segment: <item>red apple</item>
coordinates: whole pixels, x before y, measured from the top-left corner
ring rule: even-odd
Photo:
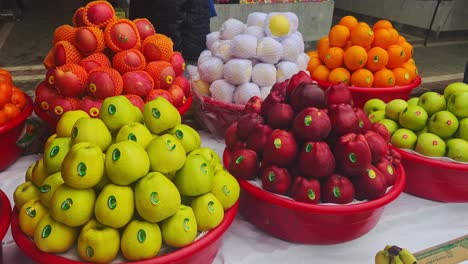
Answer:
[[[173,104],[175,107],[179,107],[183,105],[185,103],[186,99],[186,98],[182,89],[179,86],[172,84],[167,91],[172,95],[173,100]]]
[[[133,21],[137,28],[140,36],[142,42],[146,37],[147,37],[155,34],[156,32],[153,25],[152,24],[148,19],[144,18],[140,18],[133,20]]]
[[[401,156],[399,152],[391,148],[389,148],[389,150],[386,156],[385,156],[392,164],[395,168],[398,168],[401,162]]]
[[[43,83],[40,84],[45,84],[47,87],[55,89],[55,68],[51,68],[53,69],[48,69],[46,73],[46,77]]]
[[[371,151],[365,137],[361,134],[350,133],[340,137],[334,147],[334,152],[336,163],[337,168],[345,175],[349,176],[353,176],[362,174],[368,167],[371,162],[372,158]]]
[[[53,88],[49,88],[49,87],[46,83],[46,81],[42,81],[36,88],[35,93],[35,104],[39,106],[45,112],[49,111],[50,109],[51,103],[53,99],[57,96],[58,96],[57,90]]]
[[[267,119],[268,115],[269,112],[272,107],[273,106],[278,103],[282,103],[285,102],[285,98],[281,91],[277,90],[271,90],[269,95],[266,97],[261,106],[261,114],[264,119]]]
[[[104,100],[97,100],[90,97],[84,97],[81,101],[80,106],[77,108],[84,111],[88,113],[91,117],[98,118],[100,113],[101,105],[102,107],[102,101]]]
[[[141,44],[140,41],[140,37],[138,33],[138,30],[133,22],[127,19],[119,19],[111,22],[106,26],[104,37],[107,47],[111,49],[112,51],[117,52],[124,50],[134,49],[138,49]]]
[[[398,173],[396,169],[388,159],[384,158],[375,164],[375,167],[383,174],[386,184],[387,187],[394,185],[394,182],[395,184]]]
[[[169,61],[171,63],[175,73],[175,76],[179,76],[184,72],[185,68],[185,61],[180,52],[174,52],[172,56]]]
[[[255,113],[250,113],[245,115],[244,115],[238,120],[237,129],[237,133],[238,137],[242,140],[247,140],[248,137],[251,133],[256,124],[263,124],[264,120],[259,114]]]
[[[354,108],[354,111],[359,121],[359,131],[360,133],[364,133],[370,129],[371,129],[372,125],[368,117],[362,109],[358,108]]]
[[[284,195],[288,191],[291,184],[291,177],[287,169],[279,167],[274,165],[271,165],[264,168],[261,172],[261,177],[263,189],[267,191],[275,193]]]
[[[175,77],[175,73],[172,66],[169,62],[163,61],[153,61],[148,63],[145,70],[150,74],[154,81],[154,88],[159,89],[168,89],[172,84],[174,81]]]
[[[174,99],[173,98],[171,94],[166,90],[162,89],[154,89],[150,91],[146,98],[146,102],[148,102],[155,99],[160,96],[164,97],[167,100],[172,104]]]
[[[258,174],[259,166],[259,161],[256,154],[253,150],[247,149],[240,149],[235,151],[231,154],[229,162],[228,170],[234,177],[246,180],[251,180],[255,178]]]
[[[246,147],[249,149],[254,150],[260,157],[263,153],[264,149],[264,147],[267,141],[273,130],[268,125],[264,124],[257,123],[253,128],[250,134],[247,139],[246,143]]]
[[[369,164],[366,169],[366,170],[359,174],[356,179],[355,183],[356,197],[359,200],[373,200],[384,196],[386,191],[387,187],[386,181],[383,174],[379,170],[373,166]]]
[[[282,129],[289,130],[292,125],[292,124],[294,117],[294,111],[291,105],[290,105],[286,103],[277,103],[271,107],[268,113],[267,120],[268,125],[272,128],[275,129]]]
[[[137,49],[128,49],[130,50],[125,50],[118,52],[113,56],[112,61],[113,68],[117,70],[121,74],[128,72],[144,70],[146,67],[146,60],[143,54]]]
[[[88,79],[88,74],[84,68],[77,64],[65,64],[56,68],[54,76],[55,76],[55,87],[60,94],[66,97],[81,97],[84,93],[85,89]]]
[[[105,99],[105,98],[121,94],[123,89],[123,81],[121,76],[118,71],[112,68],[108,67],[100,67],[93,70],[89,73],[88,82],[87,93],[92,97],[98,99]]]
[[[115,15],[114,10],[111,4],[105,1],[94,1],[87,4],[85,9],[84,16],[84,21],[86,25],[91,26],[103,27],[112,20],[115,19]]]
[[[233,122],[226,130],[224,136],[226,147],[228,150],[232,151],[245,148],[246,146],[245,142],[240,139],[237,135],[237,122]]]
[[[299,112],[308,107],[313,107],[321,109],[325,107],[325,93],[317,84],[313,83],[302,83],[292,91],[291,95],[290,102],[294,109]]]
[[[110,67],[112,66],[110,61],[107,55],[103,53],[99,52],[96,52],[82,59],[78,64],[84,68],[88,73],[92,70],[99,67],[105,66]]]
[[[75,12],[72,19],[73,21],[73,25],[76,27],[81,27],[86,26],[83,16],[84,16],[85,7],[79,7]]]
[[[303,177],[296,176],[293,184],[292,184],[290,196],[295,200],[301,202],[311,204],[318,204],[320,201],[321,195],[320,182],[315,179],[307,179]]]
[[[288,85],[286,89],[288,99],[289,98],[290,98],[293,91],[296,88],[303,83],[312,83],[312,78],[304,71],[299,71],[299,72],[293,75],[290,79]]]
[[[275,129],[271,134],[266,143],[264,147],[263,157],[263,161],[267,164],[273,164],[277,165],[281,167],[288,167],[295,161],[297,154],[297,144],[293,134],[287,131],[283,130]]]
[[[287,98],[287,88],[289,84],[290,79],[288,79],[282,82],[275,83],[272,87],[270,91],[275,91],[275,90],[279,91],[284,98]]]
[[[329,87],[325,92],[325,99],[327,106],[328,107],[329,107],[336,104],[346,104],[353,105],[353,101],[351,92],[348,87],[348,85],[342,82],[336,84],[334,84]]]
[[[309,107],[304,109],[299,113],[296,116],[293,122],[293,126],[292,130],[295,136],[299,139],[303,141],[320,141],[325,139],[329,134],[331,130],[331,122],[327,114],[324,110],[320,110],[312,107]]]
[[[251,113],[255,113],[260,114],[261,112],[261,108],[263,100],[260,97],[256,96],[252,96],[247,102],[244,109],[244,114]]]
[[[297,165],[298,165],[300,175],[310,178],[311,177],[319,179],[325,178],[331,175],[335,170],[335,159],[331,150],[330,149],[328,144],[324,142],[306,142],[299,152]]]
[[[76,30],[75,35],[75,45],[82,54],[91,54],[95,52],[102,52],[105,47],[103,36],[103,32],[99,29],[95,27],[81,27]]]
[[[154,83],[152,78],[146,71],[140,70],[142,71],[135,71],[127,72],[122,76],[123,84],[123,94],[134,94],[139,96],[145,98],[154,87]]]
[[[65,97],[58,95],[52,99],[52,100],[50,104],[50,109],[48,112],[51,117],[55,120],[59,120],[60,118],[63,114],[64,113],[69,111],[78,109],[78,108],[80,104],[80,100],[76,98],[72,97]]]
[[[354,199],[355,193],[355,189],[351,181],[346,177],[339,174],[333,174],[325,181],[321,190],[322,199],[324,203],[328,203],[345,204],[352,202]]]
[[[134,106],[138,107],[143,113],[145,103],[141,97],[137,95],[133,94],[126,94],[124,95]]]
[[[388,150],[388,142],[377,133],[373,131],[369,130],[364,135],[371,151],[372,157],[372,163],[374,163],[380,160],[387,154]]]
[[[387,128],[382,124],[378,122],[374,123],[373,123],[371,127],[371,130],[379,134],[386,142],[390,142],[391,136],[391,135]]]
[[[330,119],[332,127],[331,133],[338,137],[345,134],[350,133],[355,133],[359,132],[359,120],[352,106],[347,104],[338,104],[336,105],[332,105],[328,110],[328,115]]]
[[[178,76],[177,76],[174,82],[174,84],[179,85],[177,86],[181,87],[184,92],[184,93],[187,98],[190,96],[191,92],[190,82],[182,75]]]

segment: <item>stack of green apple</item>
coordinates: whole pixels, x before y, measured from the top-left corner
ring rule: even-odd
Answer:
[[[386,104],[382,101],[378,99],[372,99],[366,102],[364,110],[369,116],[370,122],[378,122],[384,125],[389,131],[391,135],[391,144],[402,149],[411,149],[423,155],[433,157],[447,157],[454,160],[462,162],[468,162],[468,84],[457,82],[448,85],[444,90],[443,94],[432,92],[426,92],[419,97],[412,98],[407,101],[400,99],[394,99]]]
[[[14,200],[19,212],[19,226],[26,235],[30,236],[41,251],[49,253],[63,253],[76,245],[79,258],[91,262],[111,262],[121,253],[125,259],[132,261],[152,258],[161,253],[161,247],[172,249],[183,247],[191,243],[203,232],[211,230],[221,223],[225,211],[234,205],[238,199],[240,188],[234,177],[223,169],[219,156],[212,149],[201,147],[200,135],[194,129],[181,123],[181,117],[176,108],[161,96],[145,104],[143,113],[124,96],[116,96],[105,99],[102,105],[99,118],[91,118],[82,110],[66,112],[59,120],[56,131],[46,142],[43,157],[31,165],[26,173],[26,181],[18,186],[14,194]]]

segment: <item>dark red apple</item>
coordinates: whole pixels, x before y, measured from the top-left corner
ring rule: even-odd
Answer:
[[[125,94],[124,96],[135,106],[139,108],[142,112],[143,114],[144,106],[145,102],[143,100],[140,96],[133,94]]]
[[[185,103],[186,99],[186,98],[182,89],[177,85],[172,84],[167,90],[172,96],[173,100],[173,104],[175,107],[179,107],[183,105]]]
[[[248,149],[240,149],[235,151],[231,154],[229,162],[228,170],[234,177],[246,180],[251,180],[255,178],[258,174],[259,168],[259,161],[256,152],[252,150]]]
[[[383,174],[386,184],[387,187],[391,186],[395,184],[398,173],[396,169],[388,159],[384,158],[375,164],[376,168]]]
[[[147,96],[145,101],[148,102],[157,98],[158,97],[162,96],[172,104],[173,102],[173,98],[171,94],[166,90],[162,89],[152,89]]]
[[[336,104],[346,104],[353,105],[353,101],[351,92],[348,87],[348,85],[342,82],[339,83],[335,84],[334,84],[329,87],[325,92],[325,100],[328,108],[329,106]]]
[[[121,76],[119,72],[113,68],[107,67],[100,67],[93,70],[89,73],[88,82],[87,93],[92,97],[98,99],[105,99],[105,98],[121,94],[123,89],[123,81]]]
[[[84,97],[81,101],[80,106],[77,108],[84,111],[88,113],[91,117],[98,118],[100,113],[100,111],[102,104],[103,100],[100,100],[94,99],[90,97]]]
[[[295,200],[301,202],[311,204],[318,204],[320,201],[321,195],[320,182],[316,179],[307,179],[300,176],[296,176],[291,188],[290,196]]]
[[[275,91],[275,90],[279,91],[284,98],[287,98],[287,88],[289,84],[290,79],[288,79],[282,82],[275,83],[272,87],[270,91]]]
[[[65,97],[58,95],[52,99],[52,100],[50,104],[50,108],[48,112],[51,117],[55,120],[59,120],[60,118],[63,114],[64,113],[69,111],[78,109],[79,105],[80,105],[80,101],[78,98],[70,97]]]
[[[45,112],[46,112],[50,109],[50,105],[53,99],[57,96],[58,96],[57,90],[53,88],[49,88],[49,87],[46,83],[46,81],[43,81],[36,87],[35,92],[35,104],[39,106]]]
[[[257,155],[261,156],[263,154],[264,148],[265,145],[267,141],[273,130],[268,125],[257,123],[259,124],[255,124],[255,125],[247,139],[246,143],[246,147],[255,151],[256,151]],[[232,127],[230,125],[230,127],[228,129]]]
[[[291,127],[293,122],[294,116],[294,111],[291,105],[290,105],[286,103],[278,103],[274,105],[273,105],[269,111],[268,114],[267,118],[267,122],[270,127],[274,129],[282,129],[289,130]]]
[[[175,73],[175,76],[179,76],[184,72],[185,68],[185,61],[180,52],[174,52],[172,56],[169,61],[171,63]]]
[[[329,134],[331,130],[331,122],[328,116],[324,110],[319,109],[310,107],[304,109],[299,113],[296,116],[293,122],[293,126],[292,130],[295,136],[299,139],[303,141],[320,141],[326,138]]]
[[[368,117],[362,109],[358,108],[354,108],[354,111],[359,121],[359,129],[360,133],[364,133],[370,129],[371,129],[372,125]]]
[[[373,166],[369,164],[364,172],[360,173],[357,177],[355,183],[356,199],[361,200],[373,200],[384,196],[386,191],[387,187],[386,181],[383,174],[379,170]]]
[[[373,123],[371,127],[371,130],[379,134],[386,142],[390,142],[391,136],[391,135],[387,128],[382,124],[378,122],[374,123]]]
[[[174,84],[175,84],[182,88],[186,97],[188,98],[189,97],[191,93],[191,89],[190,82],[182,75],[178,76],[177,76],[174,82]]]
[[[270,192],[283,195],[287,193],[291,184],[291,177],[287,169],[279,167],[274,165],[271,165],[264,168],[261,172],[261,177],[263,189]]]
[[[387,153],[388,151],[388,142],[377,133],[373,131],[369,130],[364,135],[371,151],[372,157],[372,163],[375,163],[382,159]]]
[[[297,165],[298,165],[300,175],[310,178],[312,177],[319,179],[325,178],[331,175],[335,170],[335,159],[332,152],[329,147],[327,143],[323,142],[310,142],[305,143],[299,152]]]
[[[312,83],[312,78],[304,71],[299,71],[299,72],[293,75],[290,79],[288,85],[286,89],[288,99],[289,97],[290,99],[293,90],[301,84],[304,83]]]
[[[48,69],[46,73],[46,77],[44,81],[40,84],[45,84],[47,87],[55,89],[55,68],[51,68],[53,69]]]
[[[247,102],[244,109],[244,114],[251,113],[255,113],[260,114],[261,112],[261,108],[263,100],[260,97],[256,96],[252,96]]]
[[[256,124],[264,124],[264,119],[259,114],[255,113],[248,113],[250,114],[243,115],[238,121],[237,129],[237,133],[238,137],[242,140],[247,140],[248,137],[251,133]]]
[[[287,168],[295,161],[297,154],[297,144],[293,134],[287,131],[277,129],[272,132],[265,145],[263,155],[263,161],[269,164],[274,164],[283,167]]]
[[[261,114],[264,119],[267,119],[268,115],[269,112],[272,107],[273,106],[278,103],[282,103],[285,102],[285,96],[278,90],[271,90],[269,95],[266,97],[261,106]]]
[[[322,187],[321,192],[322,199],[324,203],[328,203],[345,204],[352,202],[354,199],[355,193],[355,189],[351,181],[346,177],[342,175],[338,174],[333,174],[325,181]]]
[[[365,137],[361,134],[350,133],[340,137],[334,147],[334,154],[337,168],[346,176],[353,176],[362,174],[368,167],[372,160],[372,156],[371,151]]]
[[[226,146],[227,149],[232,151],[237,144],[238,141],[240,141],[239,137],[237,135],[237,122],[234,122],[227,128],[224,134],[224,138]]]
[[[144,18],[139,18],[132,21],[135,23],[135,24],[139,33],[142,42],[146,37],[147,37],[155,34],[156,32],[153,25],[152,24],[148,19]]]
[[[75,35],[75,45],[82,54],[91,54],[95,52],[102,52],[105,47],[103,36],[103,32],[99,29],[95,27],[81,27],[76,30]]]
[[[389,148],[389,150],[386,156],[385,156],[392,164],[395,168],[398,168],[401,162],[401,156],[399,152],[391,148]]]
[[[325,93],[317,84],[313,83],[303,83],[296,87],[291,94],[290,102],[294,109],[299,112],[308,107],[313,107],[321,109],[325,107]]]
[[[330,119],[332,127],[332,134],[338,137],[345,134],[350,133],[358,133],[360,129],[359,126],[359,120],[352,106],[347,104],[339,104],[333,105],[328,109],[328,115]]]
[[[127,72],[122,76],[123,84],[123,94],[134,94],[139,96],[145,98],[154,87],[154,83],[152,78],[146,71],[140,70],[142,71],[137,71]]]

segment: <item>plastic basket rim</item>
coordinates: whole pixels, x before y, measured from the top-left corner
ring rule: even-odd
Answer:
[[[359,92],[378,93],[386,94],[391,93],[396,93],[411,90],[417,87],[421,84],[422,80],[420,75],[417,75],[415,80],[411,83],[407,85],[402,86],[386,87],[364,87],[352,86],[350,85],[348,86],[351,91]],[[313,80],[317,82],[319,86],[326,88],[332,85],[331,84],[331,83],[313,79]]]
[[[19,115],[8,121],[4,124],[0,126],[0,134],[5,133],[16,127],[22,123],[32,114],[33,110],[33,103],[32,98],[23,91],[23,93],[26,97],[27,102],[23,110]]]
[[[11,219],[11,215],[12,211],[11,206],[9,199],[6,195],[1,189],[0,191],[0,202],[1,200],[0,209],[0,217],[1,215],[0,224],[0,241],[2,241],[6,234],[10,225]]]

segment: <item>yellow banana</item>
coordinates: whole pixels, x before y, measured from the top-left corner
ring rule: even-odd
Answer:
[[[392,256],[391,259],[390,264],[404,264],[404,262],[398,257],[400,256]]]
[[[416,264],[417,262],[417,260],[413,254],[408,250],[404,248],[400,251],[399,256],[399,257],[403,262],[405,264]]]
[[[376,254],[375,259],[375,264],[389,264],[390,262],[389,255],[387,251],[385,250],[381,250]]]

